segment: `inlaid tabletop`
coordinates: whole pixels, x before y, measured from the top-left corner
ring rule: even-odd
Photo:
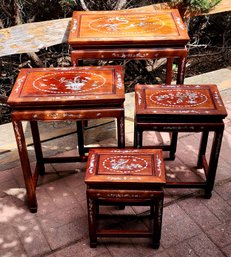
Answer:
[[[153,115],[164,114],[177,115],[184,114],[197,116],[198,115],[214,115],[224,117],[227,115],[223,102],[216,85],[136,85],[136,114],[148,114]]]
[[[135,149],[96,149],[94,150],[90,150],[89,155],[86,173],[85,182],[88,184],[94,184],[110,183],[120,184],[118,183],[132,184],[136,183],[137,184],[161,184],[165,183],[165,177],[164,164],[161,150]]]
[[[22,69],[19,74],[8,101],[8,104],[15,107],[26,106],[47,106],[52,105],[52,106],[65,104],[66,106],[69,105],[95,105],[105,103],[113,104],[114,103],[123,103],[124,99],[124,93],[123,74],[120,66],[106,66],[102,67],[79,67],[57,68],[46,68],[26,69]]]
[[[91,12],[85,12],[77,11],[73,13],[69,38],[68,43],[76,48],[80,48],[84,45],[116,45],[130,44],[137,45],[146,45],[150,44],[154,45],[163,44],[161,45],[177,44],[184,45],[190,40],[185,26],[177,9],[173,9],[171,10],[151,11],[142,13],[138,12],[127,12],[111,11],[107,12],[103,11]]]

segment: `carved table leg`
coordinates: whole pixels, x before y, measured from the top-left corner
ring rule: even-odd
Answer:
[[[198,169],[203,168],[203,156],[205,155],[207,146],[209,132],[207,131],[203,131],[201,137],[199,152],[198,156],[197,167]]]
[[[21,165],[24,177],[25,184],[27,193],[27,199],[29,208],[32,213],[33,213],[37,212],[37,208],[36,189],[36,184],[34,183],[30,165],[27,148],[25,139],[22,125],[21,121],[14,121],[13,119],[13,125],[19,154]]]
[[[180,57],[178,61],[178,67],[177,80],[177,84],[183,84],[184,82],[185,74],[186,64],[187,58],[185,57]]]
[[[160,245],[161,231],[162,224],[163,206],[163,195],[161,196],[159,196],[158,199],[155,199],[155,207],[153,221],[153,231],[152,246],[154,249],[158,249]]]
[[[92,198],[91,198],[90,194],[87,193],[87,198],[88,216],[89,232],[90,242],[90,246],[91,248],[95,248],[97,245],[96,227],[96,210],[97,212],[96,200]]]
[[[43,160],[43,156],[41,144],[39,132],[38,123],[37,121],[30,121],[31,130],[34,144],[35,151],[37,163],[40,175],[45,175],[45,168]]]
[[[224,128],[224,125],[214,132],[214,137],[211,151],[208,169],[207,177],[207,181],[205,191],[205,197],[209,199],[211,197],[215,179],[218,162],[220,151],[222,140]]]

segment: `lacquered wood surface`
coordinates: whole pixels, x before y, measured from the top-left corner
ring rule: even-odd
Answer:
[[[171,10],[166,10],[138,13],[140,12],[129,12],[127,13],[115,11],[107,12],[74,12],[73,14],[69,38],[68,40],[69,44],[75,48],[82,48],[84,44],[88,46],[99,45],[125,45],[129,44],[136,45],[158,45],[162,44],[167,45],[175,44],[184,45],[189,41],[187,30],[182,20],[178,10],[173,9]]]
[[[85,182],[88,184],[118,184],[126,185],[131,184],[142,184],[143,187],[146,184],[153,184],[160,185],[165,183],[165,173],[163,159],[161,150],[127,149],[93,149],[95,150],[90,150],[89,155],[86,173]]]
[[[35,106],[45,107],[46,106],[66,105],[67,107],[71,105],[80,106],[94,105],[106,103],[113,103],[122,104],[124,100],[124,86],[122,70],[120,66],[105,66],[103,67],[86,67],[50,68],[22,69],[19,74],[10,96],[8,102],[12,107],[29,106],[32,108]]]
[[[227,114],[218,89],[216,85],[136,85],[136,114],[142,114],[159,115],[164,114],[175,115],[180,115],[207,116],[218,116],[224,118]]]
[[[99,50],[95,49],[81,50],[74,50],[71,52],[71,56],[73,59],[73,63],[74,63],[76,59],[82,59],[84,60],[89,59],[93,59],[93,55],[95,60],[96,59],[109,59],[114,60],[133,59],[144,60],[144,59],[169,58],[173,57],[176,58],[187,58],[187,48],[168,48],[164,47],[162,48],[131,48],[129,49],[125,48],[109,49]]]

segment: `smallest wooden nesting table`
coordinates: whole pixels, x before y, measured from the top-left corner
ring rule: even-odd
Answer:
[[[127,149],[95,149],[89,151],[89,157],[86,172],[85,182],[87,185],[87,196],[88,214],[90,245],[92,247],[96,247],[97,243],[97,237],[137,237],[152,238],[152,244],[153,248],[158,248],[160,243],[161,230],[163,206],[163,198],[164,196],[163,187],[165,183],[165,173],[162,155],[162,150]],[[98,229],[97,223],[100,216],[98,206],[108,204],[123,206],[130,205],[150,206],[150,218],[152,222],[152,227],[148,230],[124,230]]]
[[[205,197],[210,198],[213,189],[218,161],[222,139],[224,128],[223,120],[227,115],[227,113],[216,85],[136,85],[135,92],[136,102],[134,147],[142,147],[143,131],[150,131],[175,132],[202,132],[198,155],[197,168],[203,168],[205,172],[205,181],[201,182],[192,181],[188,182],[183,181],[179,182],[166,181],[166,187],[184,188],[201,188],[205,189]],[[211,150],[209,162],[207,162],[206,155],[206,151],[209,132],[214,132],[214,137]],[[152,146],[168,151],[175,156],[176,148],[172,149],[171,146],[163,145],[165,146]]]
[[[38,175],[44,175],[45,171],[44,163],[86,161],[85,153],[86,149],[84,145],[82,125],[82,120],[95,119],[109,117],[117,119],[117,132],[118,148],[125,147],[124,132],[124,95],[123,74],[120,66],[112,66],[108,67],[104,67],[87,67],[75,68],[71,67],[65,68],[48,68],[22,69],[12,90],[8,103],[12,108],[12,121],[14,128],[20,159],[26,187],[29,208],[31,212],[37,212],[36,187]],[[78,129],[77,133],[78,137],[79,156],[50,158],[44,158],[40,141],[39,131],[37,121],[63,121],[65,120],[77,120]],[[31,172],[30,163],[22,125],[22,121],[29,121],[31,126],[32,134],[34,142],[37,164],[34,173]]]

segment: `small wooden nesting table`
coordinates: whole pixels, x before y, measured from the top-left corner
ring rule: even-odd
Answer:
[[[88,215],[90,242],[90,247],[96,247],[97,243],[97,237],[139,237],[152,238],[152,244],[153,248],[158,248],[160,243],[161,229],[163,206],[163,198],[164,196],[163,187],[165,183],[165,173],[163,159],[161,150],[127,149],[95,149],[89,151],[89,157],[86,171],[85,182],[87,185],[87,195]],[[101,204],[124,205],[131,205],[150,206],[150,216],[152,223],[152,227],[148,230],[124,230],[98,229],[97,223],[100,217],[99,208]]]
[[[227,113],[216,85],[136,85],[135,92],[136,111],[135,112],[135,121],[134,146],[139,148],[142,147],[143,131],[181,132],[202,132],[202,135],[199,150],[197,168],[203,168],[205,172],[206,182],[166,182],[166,187],[174,187],[178,188],[182,187],[205,188],[205,197],[210,198],[213,189],[216,172],[220,150],[224,127],[223,119],[227,116]],[[207,163],[206,156],[205,157],[209,132],[214,132],[214,136],[209,163]],[[164,146],[163,150],[171,151],[170,147]],[[159,148],[162,146],[155,146]]]
[[[26,187],[29,208],[31,212],[37,212],[36,189],[38,175],[44,175],[45,171],[44,164],[54,162],[67,162],[86,161],[84,141],[84,137],[82,129],[82,120],[91,119],[96,119],[109,117],[117,119],[117,133],[118,147],[121,148],[125,146],[124,124],[124,93],[123,74],[120,66],[107,66],[103,67],[82,67],[76,68],[72,67],[64,68],[46,68],[22,69],[19,74],[7,103],[12,107],[12,121],[14,129],[23,173]],[[67,157],[45,158],[43,156],[37,121],[59,121],[70,120],[77,120],[77,128],[79,156],[73,157]],[[32,134],[34,142],[37,163],[34,174],[31,171],[30,164],[22,125],[22,121],[30,121]]]
[[[72,64],[77,65],[79,60],[94,59],[109,59],[113,60],[130,59],[150,59],[167,58],[167,69],[166,84],[171,83],[172,75],[172,66],[174,58],[178,58],[178,70],[177,83],[183,83],[184,78],[187,53],[186,44],[189,40],[188,33],[179,13],[177,9],[167,10],[140,11],[137,9],[133,10],[107,11],[75,11],[73,13],[68,42],[72,49],[71,54]]]

